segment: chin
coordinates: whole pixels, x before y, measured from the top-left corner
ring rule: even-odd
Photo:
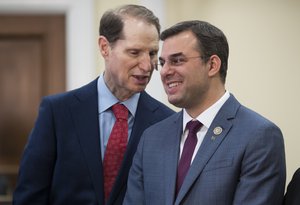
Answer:
[[[177,107],[181,108],[182,107],[181,104],[182,104],[180,100],[176,99],[173,98],[173,99],[169,97],[168,100],[169,103]]]
[[[137,93],[140,92],[144,91],[146,87],[147,86],[137,86],[139,87],[134,87],[136,88],[132,89],[132,91]]]

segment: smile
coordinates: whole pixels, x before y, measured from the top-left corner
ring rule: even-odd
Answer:
[[[174,82],[167,85],[169,86],[167,87],[172,88],[177,86],[182,83],[177,82]]]

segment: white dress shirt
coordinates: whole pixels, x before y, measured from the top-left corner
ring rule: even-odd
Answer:
[[[215,103],[199,115],[195,120],[197,120],[203,124],[201,128],[197,133],[197,138],[198,140],[192,157],[191,164],[193,160],[208,130],[212,122],[220,109],[230,96],[229,92],[227,90],[224,95]],[[187,113],[185,109],[183,109],[183,134],[181,138],[180,149],[180,157],[181,157],[182,152],[185,141],[188,135],[188,130],[186,129],[186,125],[190,120],[194,119]]]

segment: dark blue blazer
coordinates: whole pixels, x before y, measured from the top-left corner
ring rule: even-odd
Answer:
[[[123,205],[248,205],[282,205],[285,183],[286,172],[283,136],[279,128],[273,123],[254,112],[243,106],[231,95],[219,111],[210,126],[185,178],[177,197],[175,198],[176,176],[183,125],[183,116],[182,112],[177,113],[147,129],[143,134],[136,152],[129,175],[126,194]],[[222,128],[222,132],[217,132],[218,128]]]
[[[101,157],[99,128],[98,109],[97,79],[89,84],[78,89],[61,94],[45,97],[41,103],[38,117],[34,127],[30,135],[21,161],[18,181],[16,189],[13,196],[13,204],[18,205],[42,205],[46,204],[57,205],[104,205],[103,177],[103,167]],[[146,92],[141,92],[139,100],[134,124],[121,169],[114,186],[109,200],[106,204],[115,205],[123,204],[122,203],[126,189],[126,185],[128,174],[137,145],[144,130],[151,125],[161,120],[174,113],[173,111],[147,94]]]

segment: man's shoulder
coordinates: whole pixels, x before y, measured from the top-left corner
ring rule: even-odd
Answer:
[[[264,125],[269,124],[267,125],[273,124],[275,125],[271,120],[254,110],[253,109],[242,104],[231,94],[231,96],[224,107],[226,109],[225,113],[226,112],[238,119],[237,121],[242,123],[246,121],[250,123],[247,124],[259,124]],[[252,123],[255,122],[257,123]]]
[[[177,112],[177,113],[173,111],[172,114],[169,115],[164,118],[160,121],[152,125],[151,128],[153,130],[158,130],[169,129],[170,127],[174,127],[173,128],[181,125],[182,123],[182,112]]]
[[[153,97],[147,93],[148,92],[142,91],[140,96],[139,103],[140,104],[144,104],[142,105],[146,106],[151,109],[156,110],[160,110],[162,112],[168,114],[166,115],[170,115],[176,112],[169,107],[163,103]]]
[[[50,95],[44,97],[44,98],[54,100],[61,100],[69,98],[71,96],[76,96],[79,98],[91,95],[93,95],[97,94],[97,79],[96,79],[78,88],[74,88],[74,89],[63,92]]]
[[[295,172],[293,176],[293,178],[298,182],[296,183],[300,183],[300,168],[298,168]],[[300,184],[299,185],[300,187]]]

